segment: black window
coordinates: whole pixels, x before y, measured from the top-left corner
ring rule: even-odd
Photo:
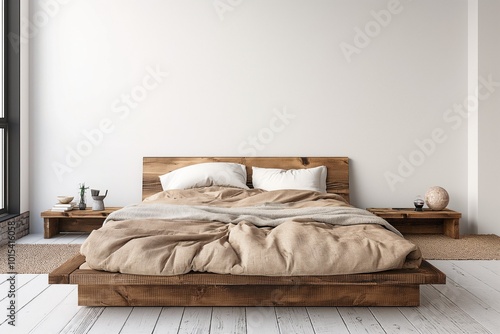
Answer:
[[[2,65],[2,73],[1,93],[2,101],[0,115],[0,170],[1,174],[0,201],[0,214],[10,213],[15,214],[20,213],[20,94],[20,1],[10,1],[2,0],[1,19],[1,25],[2,47],[1,51]]]

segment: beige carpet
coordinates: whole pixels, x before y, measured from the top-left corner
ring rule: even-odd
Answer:
[[[416,244],[421,248],[424,258],[429,260],[436,259],[463,260],[479,259],[488,260],[500,260],[500,237],[493,235],[467,235],[463,236],[459,239],[454,239],[441,235],[406,235],[407,238]],[[54,244],[18,244],[14,246],[16,251],[15,270],[18,274],[28,273],[33,274],[44,273],[48,273],[70,258],[79,253],[80,245]],[[9,272],[7,260],[7,245],[0,247],[0,273],[5,273]]]
[[[5,273],[14,271],[20,274],[31,274],[48,273],[70,258],[79,253],[80,245],[78,244],[16,244],[14,249],[16,250],[15,266],[14,270],[8,268],[7,255],[7,246],[0,247],[0,273]]]
[[[457,239],[453,239],[443,235],[421,235],[414,234],[404,236],[419,246],[425,259],[462,260],[500,260],[500,237],[495,235],[464,235]]]

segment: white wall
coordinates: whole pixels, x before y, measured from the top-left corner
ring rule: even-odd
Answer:
[[[480,0],[479,5],[479,72],[480,76],[487,77],[491,76],[495,84],[493,94],[479,101],[479,216],[478,233],[491,233],[500,235],[500,225],[497,212],[498,205],[496,200],[500,186],[500,179],[498,175],[500,168],[500,154],[498,147],[500,140],[500,133],[498,129],[500,122],[500,44],[498,38],[498,31],[500,31],[500,23],[497,18],[500,11],[500,2],[492,0]]]
[[[479,11],[479,7],[478,0],[469,0],[468,3],[468,99],[467,118],[468,140],[468,221],[469,233],[477,233],[479,221],[479,132],[479,114],[478,116],[479,99],[477,92],[479,81],[478,39]]]
[[[31,0],[31,16],[48,17],[30,40],[31,166],[31,191],[32,231],[41,232],[44,226],[35,214],[49,208],[60,194],[76,195],[80,181],[96,189],[110,189],[104,204],[120,206],[138,202],[141,197],[142,156],[238,156],[255,154],[261,156],[349,156],[351,161],[352,202],[358,207],[409,207],[417,194],[423,195],[430,186],[441,185],[450,192],[450,208],[463,212],[462,231],[467,230],[467,127],[465,119],[449,109],[467,98],[467,0],[419,1],[323,1],[199,1],[65,0],[48,9]],[[294,116],[271,137],[261,137],[257,149],[251,150],[249,136],[265,136],[277,109]],[[390,7],[395,13],[380,26],[370,11],[378,13]],[[348,44],[360,46],[348,62],[340,46]],[[355,27],[374,29],[369,42],[356,35]],[[148,76],[152,68],[169,74],[157,83]],[[399,179],[391,186],[386,178],[387,172]],[[82,152],[79,160],[72,154],[73,150]],[[107,132],[100,137],[97,132],[100,126]],[[127,107],[127,96],[135,95],[129,102],[133,107]],[[414,162],[402,167],[401,159]],[[217,11],[213,4],[226,4]]]
[[[30,210],[29,199],[30,189],[29,174],[29,154],[30,150],[29,139],[29,88],[30,84],[29,71],[29,43],[27,38],[20,46],[21,53],[20,54],[21,81],[20,93],[21,91],[20,114],[21,123],[20,126],[20,163],[20,192],[21,196],[20,203],[20,213],[22,213]],[[25,21],[29,19],[29,0],[21,0],[20,14],[21,16],[21,22]],[[23,33],[21,29],[21,37]],[[35,220],[37,215],[35,213]]]

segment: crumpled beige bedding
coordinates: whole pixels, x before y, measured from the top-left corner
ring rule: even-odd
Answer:
[[[338,195],[296,190],[267,191],[217,187],[209,187],[185,190],[172,190],[159,193],[146,199],[143,203],[125,208],[110,215],[103,227],[92,232],[81,248],[81,253],[86,256],[87,265],[92,269],[134,274],[155,275],[177,275],[193,271],[240,275],[294,276],[313,275],[329,275],[373,272],[401,268],[417,268],[422,261],[420,250],[412,243],[406,240],[385,221],[364,210],[351,207]]]

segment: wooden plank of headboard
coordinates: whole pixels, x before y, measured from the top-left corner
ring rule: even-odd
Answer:
[[[143,174],[142,197],[143,199],[158,192],[162,191],[159,176],[179,168],[199,163],[210,162],[228,162],[239,163],[245,165],[247,169],[247,183],[251,188],[252,180],[252,166],[268,168],[295,169],[309,168],[323,165],[327,167],[327,192],[342,195],[349,203],[349,159],[346,157],[143,157]]]

